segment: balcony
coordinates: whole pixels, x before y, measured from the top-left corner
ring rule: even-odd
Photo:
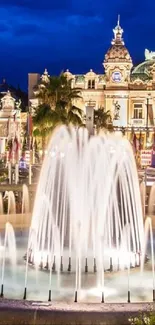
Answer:
[[[131,122],[132,126],[136,126],[141,127],[139,126],[144,126],[144,119],[142,118],[132,118]]]

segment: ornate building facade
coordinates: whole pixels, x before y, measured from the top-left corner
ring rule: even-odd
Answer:
[[[87,73],[83,75],[74,75],[68,69],[65,73],[68,79],[72,79],[72,88],[76,87],[81,88],[81,99],[78,99],[74,104],[81,108],[86,112],[91,111],[92,115],[92,108],[97,109],[101,107],[111,112],[114,130],[124,132],[122,133],[130,139],[134,137],[135,141],[135,145],[138,149],[151,148],[155,141],[155,52],[149,52],[146,48],[144,62],[133,68],[133,62],[128,50],[125,45],[123,38],[123,29],[121,28],[119,18],[117,24],[113,31],[114,36],[111,42],[111,45],[105,55],[103,62],[104,74],[96,74],[92,69]],[[40,78],[39,74],[29,74],[29,103],[32,107],[37,105],[37,100],[32,90],[39,80],[42,78],[48,78],[48,73],[46,69],[44,73]],[[92,118],[89,115],[89,120]]]
[[[15,144],[17,148],[17,140],[19,144],[22,140],[23,136],[23,132],[26,122],[27,114],[25,113],[21,113],[21,101],[14,98],[11,94],[9,90],[3,94],[3,96],[0,101],[0,159],[3,158],[3,154],[5,156],[7,150],[9,152],[8,144],[10,143],[14,144],[12,149],[16,150],[15,146]]]

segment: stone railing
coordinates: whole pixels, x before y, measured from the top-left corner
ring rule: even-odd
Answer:
[[[132,121],[132,125],[135,126],[144,126],[144,119],[140,118],[139,119],[133,118]]]

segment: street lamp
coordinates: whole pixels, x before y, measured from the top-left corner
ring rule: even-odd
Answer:
[[[148,94],[146,106],[146,144],[147,146],[148,134],[149,136],[148,128],[148,124],[149,110],[149,100],[151,95],[149,94]]]

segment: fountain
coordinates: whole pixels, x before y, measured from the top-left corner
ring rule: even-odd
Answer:
[[[8,212],[6,213],[11,214],[16,214],[16,207],[15,196],[13,191],[9,191],[8,194]]]
[[[60,278],[60,272],[66,270],[75,272],[75,302],[82,287],[82,272],[97,272],[97,287],[101,289],[102,301],[104,303],[105,277],[105,270],[114,271],[127,268],[129,274],[129,269],[140,264],[140,253],[143,247],[144,238],[143,225],[143,214],[136,165],[129,142],[125,139],[111,135],[99,137],[93,137],[89,139],[87,130],[83,129],[75,130],[62,127],[51,139],[43,165],[37,191],[29,237],[26,257],[25,298],[26,298],[28,264],[49,271],[49,300],[51,300],[51,272],[57,272]],[[128,300],[130,300],[130,289],[128,285]]]
[[[16,243],[14,231],[12,225],[8,222],[7,221],[5,228],[4,245],[1,245],[0,256],[1,259],[2,257],[2,265],[1,284],[1,292],[0,297],[3,297],[4,295],[4,282],[5,270],[6,258],[10,257],[8,258],[10,259],[12,266],[12,271],[14,271],[16,266]],[[6,255],[7,251],[7,247],[8,249],[8,255]]]
[[[24,213],[28,213],[30,212],[29,199],[29,193],[28,188],[26,184],[23,184],[22,199],[22,214]]]
[[[15,228],[16,246],[12,227],[8,223],[5,230],[0,239],[1,296],[11,300],[1,300],[1,313],[11,323],[10,316],[6,311],[9,305],[13,314],[18,311],[20,325],[23,320],[34,324],[45,323],[45,311],[46,313],[46,323],[68,324],[76,322],[81,324],[85,323],[102,324],[118,324],[126,324],[129,317],[132,313],[137,315],[139,311],[148,310],[148,301],[155,301],[155,280],[154,257],[153,232],[151,218],[146,218],[144,226],[146,189],[144,183],[140,189],[135,161],[131,146],[125,138],[114,135],[102,135],[89,138],[88,134],[86,129],[74,129],[63,126],[55,132],[50,141],[40,175],[29,233],[24,229],[22,232]],[[28,208],[28,189],[23,185],[22,213]],[[8,263],[6,256],[8,242],[14,263]],[[153,187],[148,211],[153,212],[154,198],[154,189]],[[150,261],[145,265],[146,255],[149,251]],[[10,199],[9,207],[13,201],[13,195],[9,194]],[[12,270],[15,270],[15,281],[12,277]],[[89,303],[80,305],[76,302]],[[9,232],[12,239],[8,239]],[[137,306],[131,302],[138,302]],[[25,307],[29,312],[25,314]],[[15,299],[21,300],[15,303]],[[9,252],[9,260],[11,256]]]

